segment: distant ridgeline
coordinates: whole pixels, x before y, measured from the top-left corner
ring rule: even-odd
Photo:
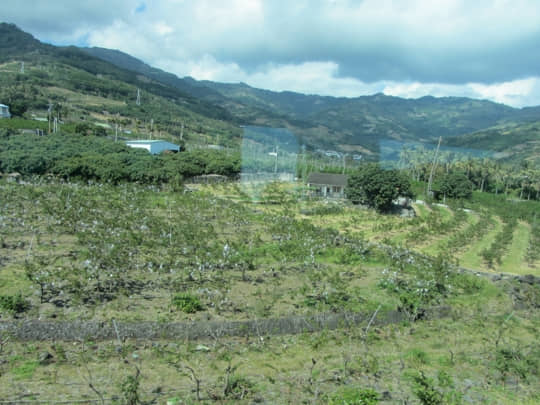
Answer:
[[[264,172],[269,174],[286,173],[303,178],[311,171],[346,172],[362,161],[383,161],[403,168],[412,163],[406,161],[421,158],[428,162],[432,162],[438,138],[443,137],[438,160],[456,161],[465,157],[502,159],[515,165],[524,160],[529,168],[540,165],[540,106],[518,109],[488,101],[456,97],[405,99],[378,94],[353,98],[319,96],[257,89],[243,83],[227,84],[178,77],[150,66],[122,52],[98,48],[57,47],[43,43],[11,24],[0,23],[0,102],[8,106],[16,120],[0,120],[0,127],[21,130],[45,130],[48,123],[29,119],[57,118],[61,132],[85,135],[114,135],[114,128],[120,127],[133,138],[157,138],[191,148],[213,146],[217,149],[241,150],[242,159],[233,153],[235,161],[229,168],[209,162],[202,163],[196,158],[179,172],[182,176],[226,172],[230,174]],[[227,163],[231,159],[227,153],[193,152],[197,157],[208,153],[209,159]],[[22,167],[18,171],[31,173],[35,170]],[[180,153],[183,159],[192,154]]]

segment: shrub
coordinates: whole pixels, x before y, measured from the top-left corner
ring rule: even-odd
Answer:
[[[346,192],[348,198],[355,203],[362,203],[381,211],[388,211],[392,206],[392,202],[400,196],[407,197],[413,197],[409,180],[400,172],[396,170],[386,170],[375,164],[368,164],[362,166],[358,171],[349,177]]]
[[[329,401],[329,405],[373,405],[379,403],[379,394],[374,390],[369,388],[365,389],[352,387],[354,388],[347,388],[343,389],[336,393],[332,395]]]
[[[5,295],[0,297],[0,308],[13,313],[19,313],[24,312],[29,309],[30,305],[28,301],[24,299],[20,293],[16,295],[12,296]]]
[[[188,293],[177,293],[172,299],[172,304],[178,309],[186,313],[194,313],[198,311],[202,310],[202,306],[198,298],[198,297],[192,295]]]
[[[520,348],[507,346],[497,349],[493,366],[500,374],[501,380],[504,380],[507,376],[512,375],[526,381],[532,376],[538,375],[538,370],[540,366],[540,350],[536,349],[527,351]]]
[[[443,394],[436,388],[435,383],[432,378],[427,377],[422,371],[417,375],[413,376],[414,385],[413,387],[413,391],[423,405],[434,405],[443,404]]]

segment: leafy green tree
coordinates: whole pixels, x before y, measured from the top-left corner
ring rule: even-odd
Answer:
[[[103,136],[101,137],[107,136],[107,132],[106,132],[105,128],[98,126],[97,125],[94,129],[93,134],[96,136]]]
[[[22,100],[15,100],[17,101],[13,101],[10,105],[10,111],[13,117],[14,116],[22,117],[27,110],[28,108],[26,101]]]
[[[452,172],[444,175],[440,182],[439,187],[439,193],[449,198],[460,199],[467,199],[471,198],[472,194],[473,184],[464,173],[460,172]]]
[[[75,132],[76,134],[85,135],[85,136],[88,135],[88,134],[91,129],[90,125],[86,123],[77,123],[75,127]]]
[[[412,197],[411,185],[407,177],[398,170],[386,170],[382,168],[377,164],[367,164],[360,167],[358,171],[349,176],[346,192],[347,197],[355,203],[365,204],[380,211],[388,211],[392,206],[392,202],[400,196],[407,197]]]

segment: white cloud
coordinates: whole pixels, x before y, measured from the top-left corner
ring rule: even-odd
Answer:
[[[535,88],[539,88],[540,84],[540,78],[530,78],[519,80],[489,85],[479,84],[471,84],[470,86],[480,97],[493,100],[504,104],[515,105],[520,103],[521,99],[529,97],[532,95]]]
[[[86,42],[90,45],[119,49],[154,65],[181,75],[190,75],[196,78],[234,82],[243,81],[258,87],[342,96],[353,96],[381,91],[410,98],[425,95],[465,95],[485,98],[514,105],[539,104],[540,38],[540,3],[536,0],[437,0],[296,0],[292,2],[283,0],[174,0],[154,2],[119,0],[98,0],[87,2],[30,0],[14,3],[3,12],[3,17],[42,38],[64,44]]]
[[[161,36],[164,36],[170,34],[174,32],[174,28],[173,28],[165,23],[163,22],[159,22],[154,25],[154,29],[157,34]]]
[[[427,95],[431,95],[440,97],[445,96],[452,96],[467,97],[481,99],[486,99],[516,107],[521,107],[529,105],[540,105],[540,77],[530,77],[530,78],[492,84],[468,83],[461,85],[451,85],[436,83],[388,83],[383,90],[384,94],[407,98],[417,98]]]

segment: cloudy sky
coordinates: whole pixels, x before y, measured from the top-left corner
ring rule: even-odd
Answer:
[[[352,97],[380,92],[401,97],[442,96],[464,96],[487,99],[519,107],[540,104],[540,0],[534,0],[214,0],[98,0],[77,2],[70,0],[26,0],[13,2],[2,10],[2,20],[14,23],[43,41],[61,45],[71,44],[112,48],[126,52],[150,64],[179,75],[225,82],[245,82],[252,86],[274,90],[290,90],[304,93]]]

